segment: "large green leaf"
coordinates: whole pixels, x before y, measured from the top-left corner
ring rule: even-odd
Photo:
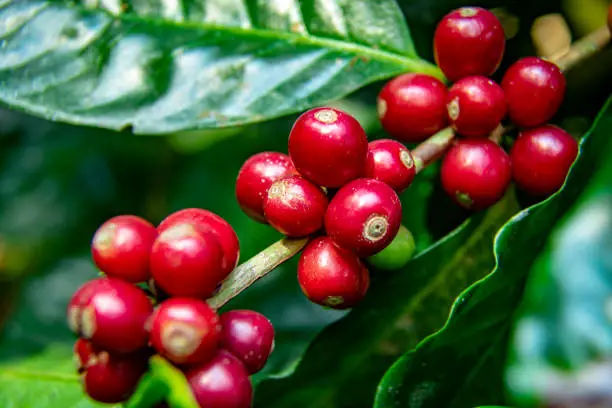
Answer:
[[[606,167],[599,171],[597,179],[591,184],[585,196],[549,239],[544,253],[539,256],[532,269],[518,320],[514,330],[508,370],[506,374],[508,389],[520,407],[552,406],[562,408],[612,405],[612,379],[610,375],[612,356],[612,231],[612,161],[608,161]]]
[[[516,203],[510,193],[503,201],[489,211],[475,216],[438,243],[415,258],[403,270],[390,273],[374,273],[372,286],[364,301],[341,320],[324,329],[309,347],[294,372],[287,377],[278,377],[262,381],[256,390],[256,406],[269,407],[352,407],[371,406],[377,381],[392,362],[407,349],[413,346],[421,339],[442,325],[453,301],[460,292],[483,273],[489,270],[494,261],[491,253],[486,250],[491,244],[495,231],[516,211]]]
[[[375,80],[414,70],[440,75],[436,67],[416,56],[408,28],[394,0],[342,1],[338,0],[276,1],[261,0],[153,1],[77,1],[3,0],[0,7],[0,100],[9,105],[50,119],[115,129],[131,127],[135,133],[164,133],[183,129],[227,126],[262,120],[302,110],[337,98]]]
[[[84,394],[73,364],[70,349],[62,348],[49,348],[44,352],[27,359],[9,364],[0,364],[0,406],[7,408],[97,408],[119,408],[118,405],[97,404],[88,399]]]
[[[521,212],[505,225],[497,235],[494,246],[496,266],[487,277],[476,283],[459,296],[454,305],[449,319],[443,328],[420,343],[416,349],[399,359],[385,375],[379,385],[376,400],[376,407],[463,407],[481,404],[503,403],[503,368],[510,324],[515,310],[523,295],[524,284],[530,268],[555,224],[576,199],[598,167],[609,157],[611,144],[610,133],[612,126],[612,100],[603,109],[591,130],[582,140],[579,156],[562,190],[548,199]]]

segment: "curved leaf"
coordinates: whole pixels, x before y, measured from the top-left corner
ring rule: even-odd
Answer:
[[[474,284],[457,298],[448,321],[442,329],[421,342],[417,348],[402,357],[386,373],[379,385],[376,398],[376,407],[457,407],[474,406],[480,404],[503,403],[503,382],[502,375],[510,323],[516,308],[522,297],[525,281],[530,268],[555,224],[573,203],[597,168],[606,160],[612,144],[609,135],[612,128],[612,99],[604,108],[592,128],[582,140],[579,155],[563,188],[553,196],[519,213],[500,230],[496,237],[494,247],[496,266],[487,277]]]
[[[6,0],[0,3],[0,100],[12,106],[49,119],[115,129],[131,127],[135,133],[159,134],[183,129],[220,127],[259,121],[302,110],[337,98],[373,81],[411,70],[423,71],[440,76],[439,70],[416,55],[408,29],[394,0],[341,1],[337,0],[223,0],[155,2],[137,1],[75,1]]]
[[[412,260],[403,270],[390,273],[372,273],[373,283],[364,301],[341,320],[325,328],[311,344],[292,374],[284,378],[277,377],[265,380],[259,384],[255,397],[256,406],[269,407],[343,407],[370,406],[375,392],[374,385],[393,361],[407,349],[413,346],[421,339],[441,326],[447,317],[449,308],[458,293],[493,266],[493,255],[486,250],[498,228],[515,212],[517,207],[513,195],[509,195],[490,211],[476,215],[442,240]]]
[[[535,262],[526,290],[525,298],[512,338],[512,345],[506,379],[510,394],[521,407],[553,406],[563,408],[612,405],[612,376],[612,326],[611,322],[612,313],[612,265],[610,255],[612,251],[612,162],[608,161],[607,166],[598,173],[598,178],[591,185],[586,196],[557,229],[549,241],[545,252]]]

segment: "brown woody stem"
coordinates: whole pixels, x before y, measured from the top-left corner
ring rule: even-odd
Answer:
[[[215,295],[207,300],[211,307],[218,309],[224,305],[248,287],[302,250],[308,242],[309,238],[297,239],[284,238],[271,245],[252,258],[237,267],[223,282]],[[576,65],[605,47],[610,41],[610,32],[606,26],[575,42],[567,53],[556,60],[552,61],[565,71]],[[417,146],[412,152],[415,162],[417,173],[441,157],[450,147],[455,139],[454,129],[447,127],[432,136]],[[499,125],[489,138],[498,144],[507,128]]]
[[[247,261],[236,267],[226,279],[222,283],[216,294],[207,301],[210,306],[216,309],[220,308],[256,281],[263,277],[280,265],[291,258],[301,250],[308,243],[308,238],[298,239],[283,238],[268,247]]]

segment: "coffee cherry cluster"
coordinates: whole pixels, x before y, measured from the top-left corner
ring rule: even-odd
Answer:
[[[69,327],[79,337],[74,346],[74,354],[85,391],[92,399],[105,403],[118,403],[127,400],[148,368],[148,358],[155,354],[165,358],[183,372],[199,405],[208,408],[249,408],[252,402],[252,387],[249,377],[263,368],[273,348],[274,328],[266,317],[252,310],[233,310],[219,315],[206,302],[237,264],[239,257],[239,241],[233,229],[224,219],[207,210],[191,208],[172,213],[156,227],[140,217],[125,215],[112,218],[100,226],[93,237],[91,250],[94,262],[105,276],[86,282],[73,295],[66,310]]]
[[[405,74],[388,81],[378,96],[378,112],[383,127],[388,134],[399,140],[412,143],[425,141],[435,133],[450,125],[459,137],[444,157],[441,170],[441,182],[446,192],[461,206],[474,210],[487,208],[501,199],[512,180],[521,189],[534,196],[543,197],[550,195],[561,187],[578,152],[577,142],[566,131],[546,123],[554,116],[562,102],[565,92],[565,77],[556,65],[541,58],[529,57],[519,60],[507,69],[500,84],[489,78],[499,67],[505,50],[505,37],[501,23],[493,13],[480,7],[463,7],[449,13],[438,23],[434,38],[434,56],[439,67],[452,84],[448,90],[439,79],[423,74]],[[504,120],[520,128],[519,135],[509,155],[494,141],[489,140],[489,135],[501,127]]]
[[[413,239],[408,231],[398,236],[401,224],[402,209],[398,194],[408,188],[415,175],[415,163],[411,153],[402,143],[388,139],[368,142],[365,131],[356,119],[347,113],[330,107],[320,107],[305,112],[295,121],[288,138],[288,155],[277,152],[263,152],[250,157],[240,169],[236,183],[236,196],[241,208],[254,220],[268,224],[288,237],[312,237],[300,257],[297,273],[299,283],[304,293],[311,301],[324,306],[339,309],[351,308],[364,297],[369,287],[370,277],[364,259],[380,253],[396,238],[401,241]],[[402,266],[412,255],[413,251],[399,254],[395,251],[393,264]]]

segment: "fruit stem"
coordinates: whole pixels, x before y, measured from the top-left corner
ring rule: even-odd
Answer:
[[[552,60],[562,71],[566,71],[593,55],[605,47],[610,43],[611,36],[610,31],[607,26],[603,26],[603,27],[574,42],[568,52],[564,54],[556,60]]]
[[[297,239],[283,238],[268,247],[247,261],[236,267],[222,283],[216,294],[207,300],[208,304],[215,309],[219,309],[228,302],[259,279],[263,277],[280,265],[291,258],[305,247],[309,239],[305,238]]]
[[[455,137],[454,130],[450,127],[448,127],[443,129],[418,145],[412,152],[415,163],[417,173],[424,169],[427,166],[439,158],[450,148]]]

